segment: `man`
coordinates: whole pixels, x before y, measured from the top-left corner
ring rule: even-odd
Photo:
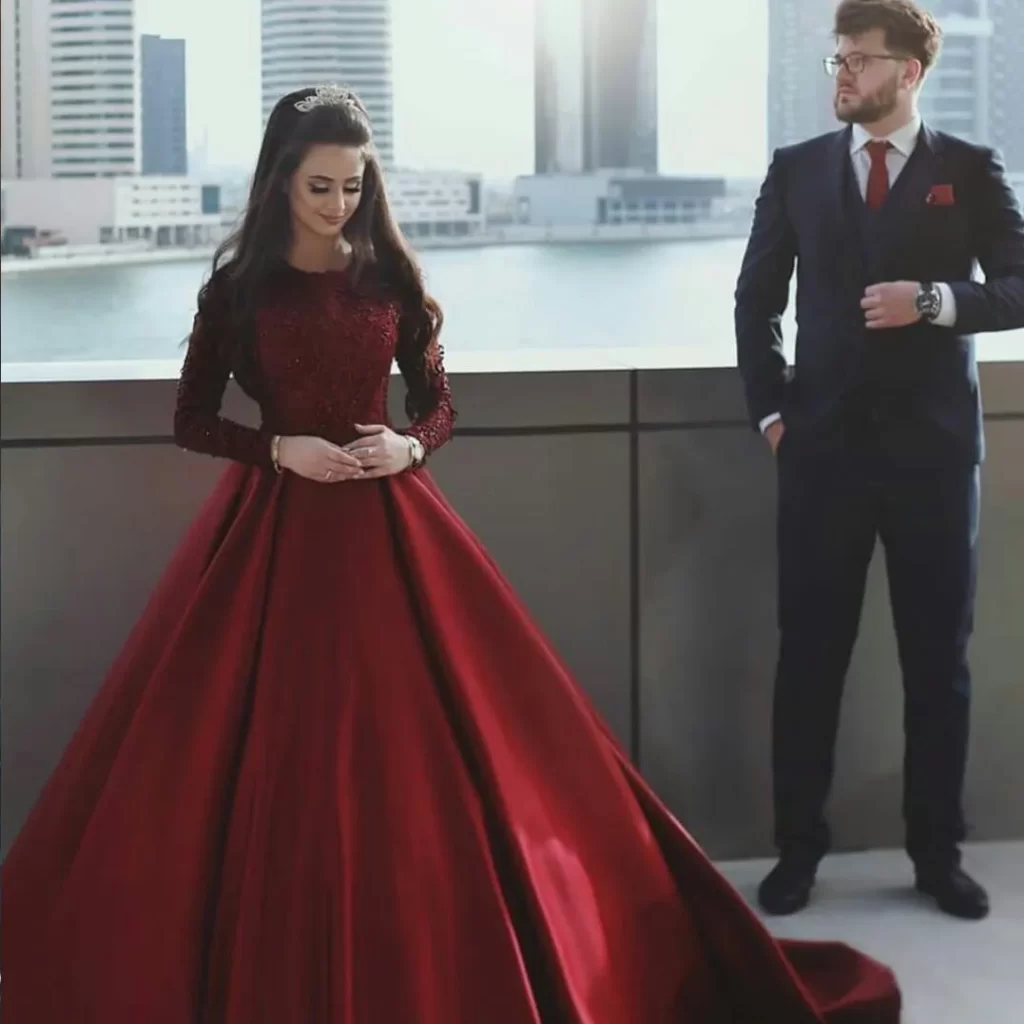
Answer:
[[[752,420],[777,456],[780,650],[776,680],[773,737],[775,831],[781,859],[759,888],[760,903],[772,914],[794,913],[808,903],[818,864],[830,845],[824,809],[830,785],[842,687],[858,628],[867,571],[877,537],[883,544],[905,694],[904,818],[917,887],[950,915],[977,920],[989,913],[986,891],[961,869],[959,844],[965,839],[962,793],[968,739],[970,678],[966,655],[974,602],[982,429],[973,333],[1024,327],[1024,221],[997,154],[921,125],[916,103],[924,77],[938,56],[942,32],[934,19],[910,0],[843,0],[835,16],[836,55],[825,62],[836,83],[834,110],[846,129],[776,152],[763,186],[736,293],[738,356]],[[797,355],[792,373],[785,366],[780,327],[795,262],[797,267]],[[985,271],[985,284],[971,280],[976,263]]]

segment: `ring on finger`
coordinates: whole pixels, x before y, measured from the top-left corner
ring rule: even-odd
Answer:
[[[324,474],[324,479],[329,482],[333,478],[333,473],[331,470],[327,470]]]

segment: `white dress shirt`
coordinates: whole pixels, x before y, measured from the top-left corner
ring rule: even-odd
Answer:
[[[888,141],[891,147],[888,151],[886,157],[890,189],[903,170],[918,143],[922,121],[918,114],[909,123],[886,136],[874,137],[860,124],[854,124],[852,128],[850,150],[854,172],[862,197],[866,198],[871,159],[867,146],[870,141]],[[956,320],[956,301],[951,288],[945,283],[935,283],[941,295],[941,310],[932,322],[939,326],[952,327]],[[774,413],[759,421],[762,432],[773,423],[781,419],[781,413]]]

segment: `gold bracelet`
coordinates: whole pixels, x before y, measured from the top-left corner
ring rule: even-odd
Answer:
[[[276,473],[281,474],[282,470],[280,463],[280,445],[282,439],[280,435],[274,435],[271,440],[270,449],[270,455],[273,467]]]

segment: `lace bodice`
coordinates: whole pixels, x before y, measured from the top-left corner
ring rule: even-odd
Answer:
[[[448,381],[440,354],[429,365],[403,341],[398,303],[384,298],[358,294],[345,273],[307,273],[285,268],[275,278],[257,315],[254,357],[244,372],[231,366],[223,345],[227,312],[215,286],[195,320],[179,384],[175,418],[175,441],[181,448],[252,464],[270,467],[270,441],[273,435],[314,435],[342,445],[358,437],[353,424],[391,423],[388,416],[388,388],[392,363],[397,361],[418,415],[404,432],[418,437],[428,454],[450,440],[455,415]],[[223,395],[233,370],[240,385],[260,406],[262,423],[259,429],[245,426],[220,416]]]

